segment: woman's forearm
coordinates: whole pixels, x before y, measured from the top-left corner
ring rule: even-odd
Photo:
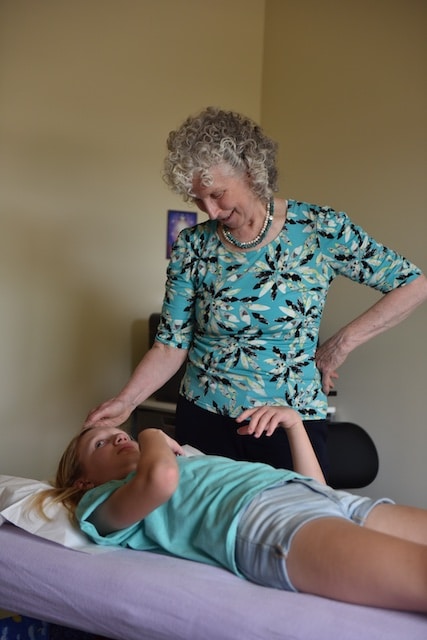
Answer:
[[[334,387],[333,378],[337,377],[335,372],[343,363],[353,350],[383,332],[397,325],[407,317],[420,305],[427,300],[427,278],[421,274],[417,279],[386,294],[376,303],[365,312],[349,323],[320,345],[316,353],[316,364],[322,375],[322,383],[325,393],[329,393],[330,389]]]
[[[344,327],[339,333],[344,350],[348,353],[357,347],[383,332],[397,325],[410,315],[417,307],[427,300],[427,278],[421,274],[417,279],[386,294],[364,313]]]
[[[161,343],[156,341],[152,347],[145,355],[136,368],[128,382],[119,394],[119,398],[124,402],[130,406],[135,407],[142,402],[165,384],[179,369],[186,359],[187,354],[187,350],[170,347]]]
[[[187,351],[164,345],[156,341],[153,346],[142,359],[128,382],[119,394],[90,411],[84,423],[83,428],[97,426],[119,426],[127,420],[134,409],[170,379],[175,374],[186,359]]]

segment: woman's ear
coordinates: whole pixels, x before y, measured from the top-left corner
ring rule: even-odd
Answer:
[[[94,487],[95,485],[94,483],[88,480],[85,480],[82,478],[76,480],[73,484],[74,487],[80,490],[84,490],[85,491],[90,489]]]

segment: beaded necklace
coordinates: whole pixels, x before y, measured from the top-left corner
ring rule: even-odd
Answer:
[[[239,248],[244,249],[249,249],[254,247],[258,245],[263,241],[269,230],[271,226],[273,220],[274,210],[274,200],[272,197],[268,202],[266,208],[266,216],[262,227],[260,231],[254,239],[250,241],[244,242],[239,241],[233,236],[228,227],[224,225],[222,230],[224,235],[228,242]]]

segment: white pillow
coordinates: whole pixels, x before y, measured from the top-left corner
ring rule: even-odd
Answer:
[[[0,525],[7,521],[24,530],[62,545],[90,553],[96,553],[103,550],[103,547],[90,542],[77,526],[73,525],[68,516],[68,512],[62,504],[46,504],[45,511],[50,520],[48,520],[35,508],[31,506],[32,499],[35,494],[51,486],[48,482],[12,476],[0,475]]]

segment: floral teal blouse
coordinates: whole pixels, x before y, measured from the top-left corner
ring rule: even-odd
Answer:
[[[252,406],[268,404],[291,406],[306,419],[321,419],[326,416],[327,399],[321,388],[321,377],[315,363],[319,329],[328,290],[333,280],[342,275],[386,293],[413,280],[421,274],[420,270],[405,258],[375,241],[343,212],[337,212],[327,207],[289,200],[287,218],[281,233],[266,246],[243,252],[229,249],[223,245],[217,233],[217,221],[207,221],[182,231],[174,245],[168,269],[166,290],[157,340],[174,347],[188,349],[188,364],[181,386],[181,394],[201,407],[219,414],[235,417],[243,410]]]

